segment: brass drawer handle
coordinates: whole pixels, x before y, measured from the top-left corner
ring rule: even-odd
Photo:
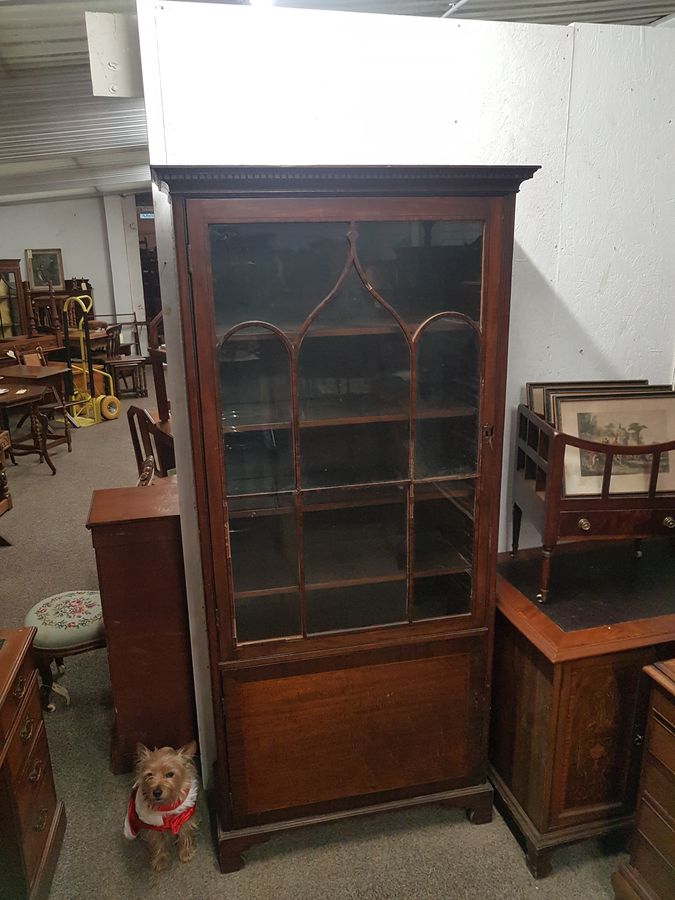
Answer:
[[[46,826],[49,812],[47,808],[42,808],[37,822],[32,829],[36,832],[42,832]]]
[[[664,518],[663,524],[666,528],[673,529],[675,528],[675,517],[669,515]]]
[[[636,733],[634,737],[634,745],[637,746],[641,746],[645,737],[641,733]]]
[[[44,765],[41,760],[37,760],[34,765],[28,777],[28,779],[31,783],[35,783],[39,781],[43,773],[44,769]]]
[[[22,729],[20,735],[21,740],[25,743],[29,741],[33,733],[34,727],[34,722],[31,716],[27,716]]]
[[[591,530],[591,525],[590,521],[586,518],[580,518],[577,523],[580,530],[587,532]]]
[[[22,674],[17,680],[16,684],[12,693],[13,697],[18,701],[22,699],[25,693],[26,687],[26,679]]]

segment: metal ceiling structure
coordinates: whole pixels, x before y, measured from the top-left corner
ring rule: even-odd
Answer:
[[[135,12],[134,0],[0,0],[0,202],[147,190],[149,179],[146,127],[143,100],[92,96],[84,12]],[[469,18],[559,24],[582,21],[646,25],[675,14],[675,0],[475,0],[334,0],[275,0],[280,6],[416,16]]]

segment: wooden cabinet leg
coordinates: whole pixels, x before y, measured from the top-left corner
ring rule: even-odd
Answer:
[[[219,839],[218,844],[218,859],[221,873],[227,873],[239,870],[245,865],[245,859],[242,855],[253,846],[258,843],[266,842],[270,836],[265,834],[258,835],[249,835],[244,837],[227,839]]]
[[[528,839],[526,842],[526,860],[527,866],[530,872],[535,879],[543,878],[549,875],[552,869],[552,857],[553,849],[549,848],[537,849]]]
[[[488,824],[492,821],[493,815],[493,798],[491,794],[486,794],[484,798],[477,802],[470,808],[466,809],[466,814],[469,821],[475,825]]]

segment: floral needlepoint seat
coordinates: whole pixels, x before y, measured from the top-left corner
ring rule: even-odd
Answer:
[[[56,664],[58,677],[65,673],[64,657],[74,655],[105,646],[105,636],[100,595],[98,591],[68,591],[51,596],[35,604],[25,617],[25,625],[38,629],[33,645],[34,656],[40,673],[42,683],[41,692],[43,707],[52,710],[56,707],[50,702],[52,692],[64,697],[68,706],[71,699],[68,690],[56,682],[51,662]]]

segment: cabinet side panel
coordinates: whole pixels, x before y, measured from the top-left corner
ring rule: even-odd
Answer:
[[[504,616],[498,612],[495,635],[492,712],[489,757],[492,766],[537,828],[543,829],[546,807],[546,770],[553,739],[551,719],[553,667],[511,624]]]
[[[326,811],[348,798],[366,798],[367,802],[378,802],[399,791],[403,797],[470,785],[484,780],[484,762],[479,751],[481,728],[480,701],[485,651],[473,652],[465,642],[463,649],[446,646],[440,655],[422,658],[386,659],[380,654],[370,664],[320,670],[315,666],[284,678],[281,669],[262,679],[248,680],[248,675],[224,677],[230,771],[236,821],[249,823],[266,813],[286,810],[285,817],[298,815],[301,810]]]

